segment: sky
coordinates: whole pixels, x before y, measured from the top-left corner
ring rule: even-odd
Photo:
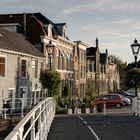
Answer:
[[[20,13],[27,12],[40,12],[51,20],[55,23],[63,23],[63,22],[67,23],[68,30],[67,32],[68,36],[72,41],[79,40],[83,41],[91,46],[95,47],[95,40],[98,36],[99,42],[99,48],[101,53],[104,53],[107,48],[109,55],[115,55],[125,62],[133,62],[134,60],[130,45],[133,43],[135,38],[140,42],[140,0],[0,0],[0,14]],[[138,55],[138,61],[140,58]]]

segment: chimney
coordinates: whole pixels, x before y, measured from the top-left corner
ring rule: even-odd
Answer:
[[[99,47],[98,38],[96,38],[96,48]]]
[[[27,37],[26,30],[26,13],[24,11],[23,16],[23,33],[25,37]]]
[[[106,48],[106,54],[108,54],[108,50]]]

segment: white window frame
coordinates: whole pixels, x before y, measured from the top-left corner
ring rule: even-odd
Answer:
[[[15,88],[9,88],[8,91],[14,91],[12,93],[12,98],[9,98],[9,92],[8,93],[7,98],[8,96],[8,100],[9,99],[12,101],[11,104],[12,109],[16,108],[15,107]]]
[[[32,76],[33,78],[37,78],[38,76],[38,60],[33,59],[32,62]],[[33,73],[33,62],[35,62],[34,68],[35,70],[34,76]]]
[[[27,79],[27,75],[28,67],[28,60],[25,58],[21,58],[20,69],[21,69],[20,73],[21,77],[21,79]],[[22,71],[21,73],[22,69],[22,60],[26,60],[26,70],[25,77],[22,76]]]

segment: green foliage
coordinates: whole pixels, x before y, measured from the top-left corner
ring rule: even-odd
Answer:
[[[88,98],[92,98],[98,95],[96,93],[95,90],[95,81],[91,80],[87,80],[87,84],[86,95]]]
[[[125,83],[128,88],[133,88],[135,89],[138,88],[136,89],[140,88],[140,69],[138,68],[134,68],[130,70],[129,70],[126,75],[126,82]]]
[[[127,63],[122,61],[118,56],[114,55],[110,55],[109,57],[113,59],[118,65],[120,69],[126,69],[127,65]]]
[[[113,86],[114,92],[117,92],[118,90],[118,86],[116,85],[118,85],[116,81],[117,80],[113,80]]]
[[[47,71],[42,71],[40,75],[40,81],[43,87],[43,88],[47,88],[48,90],[48,95],[51,96],[58,95],[60,90],[61,81],[60,74],[58,72],[54,71],[50,71],[46,70]]]
[[[67,114],[67,109],[61,108],[58,104],[56,107],[56,114]]]

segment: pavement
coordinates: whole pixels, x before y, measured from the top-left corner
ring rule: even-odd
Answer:
[[[117,109],[111,109],[107,110],[107,112],[105,116],[104,113],[89,114],[65,115],[60,115],[56,116],[52,124],[48,138],[48,140],[140,140],[140,117],[134,117],[132,112],[131,107],[123,107],[125,108]]]

